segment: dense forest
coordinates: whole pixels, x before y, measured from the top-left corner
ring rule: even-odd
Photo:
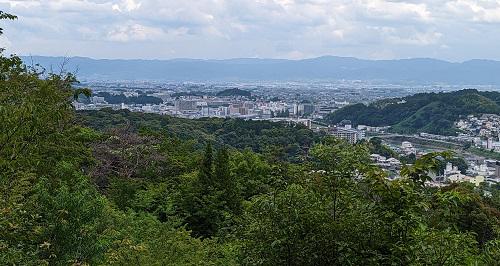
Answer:
[[[319,141],[321,135],[313,132],[302,125],[289,126],[285,124],[275,123],[268,121],[246,121],[239,119],[201,118],[203,119],[192,120],[154,114],[134,113],[127,110],[113,111],[109,109],[98,111],[83,111],[77,114],[78,123],[102,132],[112,130],[116,128],[126,128],[135,132],[154,132],[183,141],[192,141],[195,148],[200,149],[208,142],[218,146],[226,145],[241,150],[247,149],[268,156],[291,162],[297,162],[307,155],[307,152],[314,142]]]
[[[50,74],[41,69],[26,67],[18,57],[0,56],[0,265],[496,265],[500,256],[500,187],[476,187],[466,184],[454,184],[441,188],[429,188],[424,185],[430,171],[435,171],[450,154],[429,154],[404,167],[401,180],[389,181],[384,172],[369,161],[370,144],[362,143],[351,145],[344,141],[315,134],[303,127],[259,121],[212,119],[189,120],[156,115],[107,110],[76,113],[70,102],[81,94],[89,96],[90,90],[75,89],[76,79],[72,74]],[[12,18],[1,12],[0,18]]]
[[[326,119],[329,123],[335,124],[345,119],[351,120],[355,124],[359,124],[373,126],[391,126],[391,131],[399,133],[415,133],[424,132],[433,134],[452,135],[456,135],[457,131],[454,127],[454,122],[461,116],[473,114],[500,114],[500,93],[496,92],[482,92],[472,89],[468,89],[454,92],[442,93],[422,93],[398,99],[390,99],[377,101],[369,105],[357,104],[345,107],[329,115]]]

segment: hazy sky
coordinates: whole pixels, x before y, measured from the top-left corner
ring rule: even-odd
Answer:
[[[458,61],[479,58],[500,60],[500,0],[423,0],[262,0],[37,0],[0,0],[0,10],[18,15],[19,19],[13,22],[0,22],[7,32],[0,39],[0,45],[19,55],[46,55],[85,56],[97,58],[159,58],[223,58],[246,57],[277,58],[304,58],[327,55],[352,56],[362,58],[383,59],[419,57],[430,57]]]

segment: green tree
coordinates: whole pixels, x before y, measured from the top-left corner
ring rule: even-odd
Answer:
[[[241,195],[238,183],[236,179],[236,176],[231,174],[230,170],[230,166],[228,149],[226,147],[222,147],[217,150],[216,158],[214,163],[215,167],[215,176],[218,190],[220,191],[222,196],[221,201],[224,201],[227,208],[230,213],[234,214],[239,214],[241,211]]]
[[[262,155],[255,153],[248,149],[241,152],[236,151],[231,154],[230,162],[231,166],[231,173],[238,182],[240,187],[241,194],[243,199],[248,200],[252,197],[261,194],[266,194],[273,188],[275,181],[275,176],[271,175],[271,166],[264,159]]]
[[[202,190],[214,188],[213,169],[213,149],[211,144],[210,142],[206,145],[205,150],[205,152],[200,166],[198,178]]]
[[[244,240],[242,249],[243,255],[242,263],[252,265],[256,264],[271,265],[304,265],[356,263],[362,264],[362,254],[374,254],[367,250],[368,240],[360,241],[364,237],[369,236],[368,232],[379,232],[368,226],[360,225],[372,225],[369,220],[370,210],[369,205],[363,205],[357,197],[355,180],[360,177],[359,172],[368,162],[368,155],[366,147],[362,145],[353,146],[344,141],[333,139],[326,139],[323,143],[316,145],[311,152],[312,160],[311,165],[301,169],[307,173],[296,181],[300,184],[292,184],[287,186],[282,190],[277,190],[269,194],[255,197],[252,201],[244,221],[245,227],[241,234]]]
[[[378,154],[389,158],[399,158],[398,154],[389,147],[383,144],[381,139],[377,137],[374,137],[369,140],[368,146],[370,150],[370,153],[374,154]]]
[[[189,228],[193,231],[194,235],[198,237],[209,237],[214,236],[217,232],[220,224],[222,224],[224,217],[224,213],[225,201],[221,201],[223,194],[218,188],[217,180],[213,170],[213,150],[211,144],[209,143],[205,146],[205,151],[198,173],[197,178],[188,189],[188,192],[184,198],[184,208],[187,212],[187,216],[186,220]]]
[[[39,252],[42,259],[53,265],[71,263],[95,263],[101,260],[107,247],[104,243],[100,241],[100,236],[106,229],[107,219],[104,212],[106,201],[95,189],[86,177],[74,170],[73,165],[62,163],[58,166],[59,178],[59,184],[54,185],[47,179],[42,179],[35,188],[34,200],[39,218],[39,225],[41,229]]]
[[[410,155],[400,157],[400,161],[404,164],[414,164],[416,162],[416,158],[417,159],[415,154],[413,153],[409,154]]]
[[[84,129],[73,125],[73,108],[70,103],[74,95],[81,92],[73,90],[72,86],[76,81],[72,74],[63,75],[47,74],[40,70],[27,68],[18,57],[8,57],[0,56],[0,164],[0,211],[0,242],[1,249],[0,264],[41,264],[49,262],[54,264],[71,262],[88,263],[98,260],[104,250],[96,239],[102,229],[99,225],[103,206],[103,202],[94,189],[77,170],[90,164],[91,156],[85,145],[86,141]],[[13,17],[0,12],[0,18],[13,18]]]
[[[227,245],[220,244],[213,240],[194,238],[190,236],[190,232],[183,228],[177,228],[177,224],[165,223],[159,222],[154,216],[146,213],[124,212],[112,211],[109,215],[112,222],[108,231],[103,235],[102,240],[111,243],[108,249],[104,255],[102,265],[235,265],[234,256]]]

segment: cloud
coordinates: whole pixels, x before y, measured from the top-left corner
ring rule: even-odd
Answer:
[[[394,1],[372,0],[362,0],[364,1],[359,1],[357,7],[364,11],[364,16],[374,19],[379,19],[395,21],[405,21],[412,20],[416,21],[427,22],[432,20],[432,15],[428,8],[427,3],[416,3],[401,1]]]
[[[259,56],[296,58],[331,54],[372,58],[389,57],[402,58],[424,56],[435,56],[446,59],[461,60],[476,57],[500,58],[500,51],[491,48],[491,44],[500,41],[500,4],[500,0],[405,0],[86,0],[0,0],[0,7],[19,16],[19,21],[7,24],[6,35],[11,43],[10,51],[26,54],[58,54],[61,43],[68,44],[66,48],[69,54],[97,57],[103,56],[115,58],[141,58],[184,57],[218,58]],[[444,55],[442,47],[447,47]]]
[[[107,35],[107,38],[112,41],[123,42],[136,41],[140,41],[153,40],[161,38],[165,34],[162,30],[158,28],[150,27],[134,23],[130,23],[127,25],[119,25],[110,30]]]
[[[447,7],[455,14],[462,17],[475,22],[500,23],[500,1],[480,1],[460,0],[455,1],[451,1],[447,3]]]
[[[380,27],[372,27],[371,29],[379,32],[386,42],[397,45],[408,45],[425,46],[434,44],[439,43],[442,34],[436,31],[432,30],[421,32],[415,30],[411,28]]]
[[[142,4],[141,2],[137,2],[133,0],[124,0],[120,3],[118,4],[112,4],[112,9],[116,11],[122,12],[125,11],[130,12],[140,8]]]

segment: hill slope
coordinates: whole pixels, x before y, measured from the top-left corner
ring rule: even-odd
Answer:
[[[73,57],[66,60],[61,57],[52,57],[35,56],[21,58],[29,65],[38,63],[48,69],[58,70],[63,62],[69,71],[78,70],[78,76],[82,79],[157,80],[170,80],[174,81],[195,80],[289,80],[366,80],[386,82],[427,84],[432,83],[463,84],[491,84],[500,85],[500,61],[473,60],[461,63],[455,63],[432,59],[376,60],[365,60],[354,58],[329,56],[300,60],[264,59],[197,60],[191,59],[159,60],[98,60],[80,57]]]
[[[367,106],[362,104],[351,105],[341,109],[329,115],[326,119],[329,122],[334,124],[346,119],[350,120],[355,124],[363,124],[373,126],[392,126],[392,131],[400,133],[413,133],[424,132],[436,134],[453,135],[457,133],[452,124],[462,115],[490,113],[488,114],[500,114],[500,93],[496,92],[480,92],[476,90],[462,90],[457,92],[445,93],[424,93],[406,97],[402,99],[394,99],[378,101]]]
[[[237,89],[239,88],[234,88],[232,89],[228,89],[221,91],[216,94],[216,96],[223,96],[221,97],[228,96],[242,96],[249,97],[251,96],[251,92],[245,90]]]

